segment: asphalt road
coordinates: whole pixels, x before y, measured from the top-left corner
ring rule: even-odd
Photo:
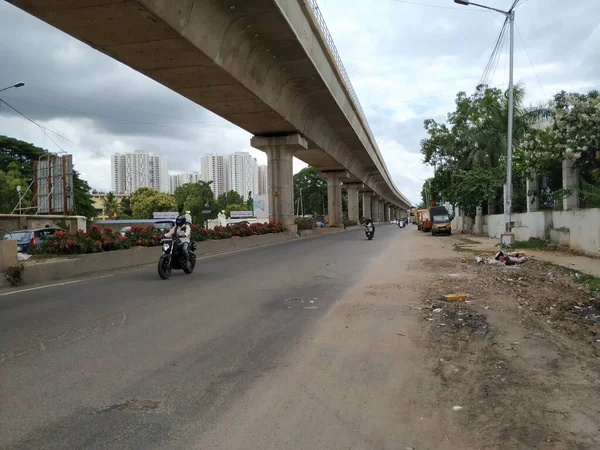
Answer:
[[[395,226],[378,227],[375,241],[366,241],[362,230],[353,231],[201,260],[191,276],[176,271],[169,281],[160,280],[154,268],[0,297],[0,449],[167,449],[184,448],[190,437],[210,431],[243,394],[291,352],[301,346],[307,329],[315,325],[329,308],[359,279],[365,268],[377,258],[401,231]]]

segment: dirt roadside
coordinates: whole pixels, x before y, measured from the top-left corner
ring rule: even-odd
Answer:
[[[433,238],[411,228],[399,231],[397,238],[356,284],[299,343],[297,352],[283,356],[277,367],[265,373],[234,407],[225,414],[218,427],[201,437],[194,448],[245,449],[532,449],[571,449],[600,448],[597,419],[600,407],[597,354],[600,349],[594,295],[587,292],[567,269],[552,270],[538,262],[513,268],[477,264],[470,253],[456,253],[452,238]],[[441,302],[440,295],[456,291],[470,294],[469,303]]]

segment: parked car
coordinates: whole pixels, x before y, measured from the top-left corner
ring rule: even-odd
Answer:
[[[9,240],[17,240],[17,251],[21,253],[27,253],[29,248],[40,244],[46,237],[51,236],[57,231],[61,231],[61,228],[51,227],[45,228],[13,231],[5,234],[4,239]]]

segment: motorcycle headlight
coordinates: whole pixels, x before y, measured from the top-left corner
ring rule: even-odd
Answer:
[[[163,243],[163,249],[164,251],[168,251],[170,246],[171,245],[167,243]]]

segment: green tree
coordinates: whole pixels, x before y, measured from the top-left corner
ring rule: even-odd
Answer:
[[[12,213],[14,208],[18,206],[20,195],[25,195],[21,203],[22,207],[26,207],[31,199],[32,195],[31,192],[24,192],[27,188],[27,181],[19,169],[19,165],[16,163],[9,163],[7,166],[6,171],[0,169],[0,213]],[[21,188],[21,192],[16,191],[19,185]]]
[[[584,181],[594,183],[600,176],[600,92],[595,89],[586,94],[560,92],[555,97],[555,118],[552,128],[552,133],[554,140],[554,148],[560,152],[562,157],[575,161],[575,165],[581,170],[581,176]]]
[[[132,194],[130,198],[133,215],[134,219],[148,219],[152,218],[154,212],[167,212],[177,210],[177,205],[174,198],[168,194],[160,192],[149,187],[141,187]]]
[[[90,195],[91,189],[87,181],[80,178],[78,172],[74,170],[73,173],[73,185],[74,205],[71,214],[84,216],[90,218],[94,217],[98,214],[94,207],[91,194]]]
[[[119,216],[120,219],[129,219],[133,218],[133,214],[131,208],[131,206],[130,197],[123,197],[121,200],[120,204],[121,208],[121,213]]]
[[[197,223],[202,222],[208,218],[202,212],[207,204],[211,210],[213,210],[214,202],[214,196],[211,187],[211,181],[208,182],[201,181],[194,183],[188,183],[181,186],[175,190],[174,197],[179,211],[190,211],[193,221]],[[210,217],[215,217],[218,211],[211,211]]]
[[[121,213],[121,205],[113,192],[109,192],[103,200],[103,207],[106,215],[111,219],[118,217]]]
[[[248,199],[246,202],[246,206],[247,210],[252,211],[254,206],[254,200],[253,202],[252,192],[250,191],[248,195]]]
[[[239,205],[245,203],[242,197],[239,193],[234,190],[231,190],[226,193],[219,195],[217,199],[217,208],[219,212],[226,210],[229,205]]]
[[[296,201],[295,205],[302,204],[305,214],[311,214],[322,215],[326,214],[327,208],[327,182],[320,177],[320,173],[318,169],[308,166],[293,176],[294,186],[294,194]]]
[[[457,93],[455,110],[447,115],[447,123],[438,123],[432,119],[426,120],[424,125],[429,136],[421,142],[421,151],[424,157],[424,162],[432,165],[436,168],[434,178],[428,181],[428,185],[424,192],[434,201],[447,200],[473,213],[476,207],[487,201],[489,213],[493,213],[502,189],[506,160],[508,112],[508,101],[500,90],[481,85],[477,87],[475,93],[468,97],[464,92]],[[525,90],[519,84],[515,89],[513,141],[514,146],[525,137],[537,120],[547,117],[552,113],[546,107],[525,108],[522,105]],[[513,179],[517,198],[524,198],[525,174],[514,173]]]
[[[48,151],[29,143],[16,139],[0,135],[0,170],[7,172],[9,163],[15,163],[19,171],[26,181],[25,188],[31,184],[34,178],[33,162],[38,161],[40,157],[49,154]],[[79,173],[73,170],[73,184],[74,206],[72,214],[79,214],[88,217],[94,217],[96,213],[90,193],[90,187],[86,181],[81,179]]]

